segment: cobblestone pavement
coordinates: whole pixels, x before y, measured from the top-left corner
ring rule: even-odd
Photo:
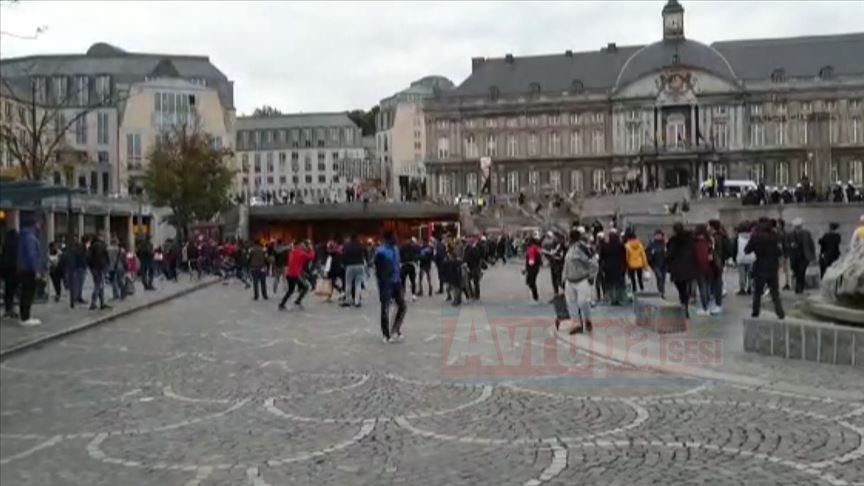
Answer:
[[[517,269],[498,266],[484,276],[484,302],[451,309],[437,296],[409,303],[405,342],[385,345],[379,338],[377,301],[360,309],[341,308],[310,295],[305,311],[278,312],[274,300],[254,302],[241,285],[217,285],[8,360],[0,364],[0,482],[4,485],[325,485],[380,484],[432,485],[713,484],[864,484],[864,402],[662,374],[609,360],[560,343],[550,324],[550,306],[529,306]],[[864,378],[828,366],[812,365],[801,372],[836,389],[864,388]],[[764,369],[784,375],[784,362],[773,360]]]
[[[85,325],[90,322],[103,319],[113,314],[120,313],[144,306],[188,290],[206,281],[190,280],[187,275],[175,282],[159,279],[155,284],[158,288],[152,292],[143,290],[139,281],[136,285],[136,294],[123,300],[110,299],[112,292],[110,288],[105,288],[106,303],[113,307],[109,310],[90,311],[88,308],[92,291],[92,281],[88,275],[82,294],[89,303],[78,305],[72,310],[69,306],[69,296],[65,288],[60,302],[54,301],[52,288],[51,297],[46,301],[36,303],[32,309],[33,316],[39,318],[42,322],[41,326],[29,327],[21,326],[18,320],[3,318],[0,328],[0,351],[5,352],[16,347],[74,327]]]

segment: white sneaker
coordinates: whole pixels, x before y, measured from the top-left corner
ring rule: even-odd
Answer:
[[[713,315],[718,315],[722,313],[722,307],[714,305],[710,310],[710,314]]]
[[[35,318],[31,318],[29,319],[20,323],[23,326],[31,327],[34,326],[38,326],[42,324],[41,320]]]
[[[709,314],[709,312],[708,311],[701,308],[699,308],[696,313],[697,316],[708,316]]]
[[[401,333],[397,333],[391,340],[391,342],[402,342],[404,338],[402,334]]]
[[[393,342],[392,340],[385,337],[382,337],[382,343],[387,344]]]
[[[412,302],[416,302],[416,298],[418,297],[414,294],[411,295],[411,300]]]

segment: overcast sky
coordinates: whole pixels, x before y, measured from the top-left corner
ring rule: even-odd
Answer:
[[[268,103],[284,111],[338,111],[370,107],[424,75],[441,74],[459,84],[469,74],[471,56],[500,57],[507,53],[523,55],[598,49],[612,41],[621,45],[649,43],[660,39],[662,1],[608,2],[290,2],[262,1],[226,2],[24,1],[0,9],[0,31],[18,35],[29,35],[39,26],[47,26],[47,31],[35,40],[23,40],[7,34],[0,36],[0,56],[7,57],[41,53],[83,53],[92,43],[104,41],[130,51],[206,55],[234,82],[238,113],[248,113],[257,106]],[[736,1],[701,2],[684,0],[686,36],[706,43],[729,39],[864,32],[864,2],[858,1]]]

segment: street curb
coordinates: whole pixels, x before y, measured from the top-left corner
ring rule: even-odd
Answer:
[[[740,374],[695,367],[687,372],[673,373],[667,368],[660,365],[648,363],[629,363],[597,351],[597,349],[574,342],[575,347],[588,354],[596,356],[603,360],[618,363],[625,366],[638,367],[643,367],[667,376],[679,376],[715,381],[721,381],[744,387],[750,387],[755,389],[764,388],[778,391],[824,398],[857,401],[864,401],[864,393],[810,387],[777,380],[773,380]],[[556,338],[570,346],[571,342],[566,339],[567,334],[556,331]],[[593,343],[601,344],[591,335],[581,334],[585,339],[589,339]]]
[[[3,361],[12,356],[59,339],[69,335],[84,331],[90,328],[105,324],[137,312],[148,309],[218,283],[220,279],[216,279],[211,281],[203,282],[173,294],[167,295],[146,303],[106,315],[98,318],[69,328],[63,329],[48,335],[42,336],[32,340],[23,342],[0,352],[0,361]]]

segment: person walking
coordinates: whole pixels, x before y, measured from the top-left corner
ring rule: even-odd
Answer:
[[[639,292],[644,290],[643,275],[644,270],[648,265],[648,258],[643,244],[632,231],[627,231],[624,236],[627,265],[627,272],[631,285],[631,289],[634,296],[637,291],[637,283]]]
[[[289,255],[286,276],[287,290],[278,306],[279,310],[285,310],[285,305],[295,290],[298,290],[298,296],[294,303],[294,308],[298,309],[302,309],[302,300],[310,288],[310,284],[305,277],[305,273],[308,265],[315,260],[315,254],[308,241],[297,240]]]
[[[751,317],[759,317],[763,292],[767,285],[775,307],[775,313],[779,319],[783,319],[785,315],[780,297],[778,272],[783,249],[783,243],[780,234],[773,229],[766,218],[762,218],[744,250],[746,254],[755,253],[755,260],[753,266],[754,282],[752,312]]]
[[[273,248],[273,264],[272,268],[273,288],[273,295],[277,294],[280,282],[285,278],[285,268],[287,264],[288,250],[281,239],[278,239]]]
[[[592,326],[589,299],[592,289],[593,279],[597,272],[598,267],[588,242],[590,235],[583,230],[577,228],[570,231],[570,245],[565,255],[563,272],[564,284],[564,296],[571,322],[570,335],[585,331],[590,333]],[[556,329],[561,325],[556,319]],[[577,317],[580,324],[576,325]]]
[[[139,242],[136,249],[137,256],[140,263],[140,270],[142,282],[144,289],[148,291],[156,290],[153,286],[154,272],[154,252],[152,243],[149,237],[145,235]]]
[[[42,256],[39,239],[37,235],[39,224],[36,220],[24,220],[22,226],[18,240],[17,263],[18,281],[20,285],[19,310],[21,325],[26,326],[37,326],[41,324],[40,320],[31,316],[31,308],[36,292],[37,282],[43,269],[42,262]]]
[[[625,274],[627,266],[627,261],[626,250],[618,235],[617,230],[611,228],[608,234],[608,241],[601,248],[599,252],[599,264],[603,274],[606,287],[605,292],[609,299],[610,304],[614,306],[622,305],[624,299],[625,285]]]
[[[423,296],[423,288],[424,276],[427,283],[428,290],[428,294],[431,298],[433,291],[431,277],[431,269],[435,253],[432,240],[431,240],[420,249],[419,262],[418,291],[420,295]]]
[[[352,305],[360,308],[362,299],[362,290],[365,278],[367,265],[366,252],[359,240],[357,234],[352,234],[346,241],[343,247],[343,260],[345,267],[345,278],[346,294],[345,305]],[[348,300],[350,296],[350,303]]]
[[[525,266],[524,273],[526,277],[526,283],[531,292],[532,299],[535,304],[539,302],[539,296],[537,286],[537,278],[542,264],[541,255],[541,251],[536,239],[529,236],[525,253]]]
[[[0,277],[2,277],[4,286],[3,300],[4,306],[4,313],[3,317],[16,320],[19,316],[15,309],[15,299],[18,288],[18,258],[19,236],[18,232],[14,229],[10,229],[6,234],[3,241],[2,254],[0,257]]]
[[[694,250],[696,265],[696,282],[698,289],[699,302],[701,306],[697,311],[697,315],[708,315],[711,302],[711,297],[712,293],[711,288],[714,273],[713,266],[713,242],[706,225],[700,224],[695,227],[694,234]]]
[[[91,296],[90,310],[97,310],[97,299],[99,303],[98,309],[111,309],[105,304],[104,291],[106,277],[106,273],[109,267],[109,262],[110,258],[107,250],[107,246],[104,241],[101,235],[95,234],[88,248],[87,255],[88,264],[93,282],[93,288]]]
[[[805,290],[806,284],[806,270],[810,263],[815,260],[815,245],[811,233],[807,230],[803,228],[803,220],[797,217],[793,222],[793,229],[787,238],[787,243],[789,254],[789,259],[794,279],[794,290],[796,294],[801,294]]]
[[[88,303],[83,299],[83,290],[88,264],[88,237],[82,236],[79,242],[73,237],[70,249],[69,262],[70,262],[69,273],[70,308],[74,308],[75,304],[84,304]]]
[[[467,268],[467,298],[473,300],[479,300],[480,296],[480,282],[482,274],[482,268],[484,263],[483,252],[477,237],[473,236],[466,247],[465,252],[464,261]]]
[[[116,236],[112,236],[111,240],[107,247],[108,259],[107,277],[112,289],[112,300],[117,300],[121,297],[122,293],[121,289],[123,272],[120,254],[119,242]]]
[[[685,318],[689,318],[689,304],[693,280],[697,277],[693,235],[685,229],[682,223],[678,222],[673,225],[673,233],[667,244],[666,259],[670,277],[677,290],[680,304],[684,308]]]
[[[416,286],[417,268],[417,264],[419,261],[419,248],[416,243],[416,239],[412,238],[402,245],[400,249],[401,264],[400,269],[401,274],[400,278],[403,288],[410,282],[411,296],[412,301],[416,300],[417,290]]]
[[[666,268],[666,241],[665,236],[662,230],[659,229],[655,231],[653,238],[649,243],[646,249],[647,261],[655,277],[657,290],[661,298],[665,298]]]
[[[379,299],[381,304],[380,321],[384,343],[398,342],[403,339],[401,328],[407,309],[404,297],[403,288],[400,279],[400,255],[393,233],[389,231],[384,234],[383,242],[376,251],[374,261],[376,276],[379,292]],[[389,313],[390,302],[395,302],[397,310],[394,322],[390,326]]]
[[[739,282],[738,295],[749,295],[752,291],[752,266],[755,260],[755,256],[751,254],[745,254],[744,251],[751,237],[753,224],[745,221],[738,226],[737,233],[734,243],[734,249],[735,261],[738,271]]]
[[[267,284],[266,279],[268,264],[268,260],[266,252],[260,241],[255,240],[249,252],[249,267],[251,276],[253,291],[253,300],[259,300],[259,294],[264,300],[268,300]]]
[[[783,290],[791,290],[792,274],[790,270],[789,247],[789,236],[787,231],[785,221],[782,219],[778,219],[774,224],[782,245],[780,259],[781,268],[784,276],[784,281]]]
[[[554,233],[549,233],[552,240],[547,250],[543,250],[543,254],[548,260],[550,271],[550,275],[554,296],[553,298],[558,296],[560,292],[563,292],[563,276],[564,258],[567,251],[567,247],[561,236]]]
[[[447,262],[447,249],[445,243],[440,239],[436,239],[433,244],[434,248],[434,259],[439,286],[437,294],[443,294],[445,285],[447,281],[447,268],[446,270]]]
[[[820,278],[824,277],[826,271],[840,256],[841,237],[837,231],[839,227],[838,223],[833,222],[829,224],[829,230],[819,238],[820,253],[819,258],[820,274]]]

